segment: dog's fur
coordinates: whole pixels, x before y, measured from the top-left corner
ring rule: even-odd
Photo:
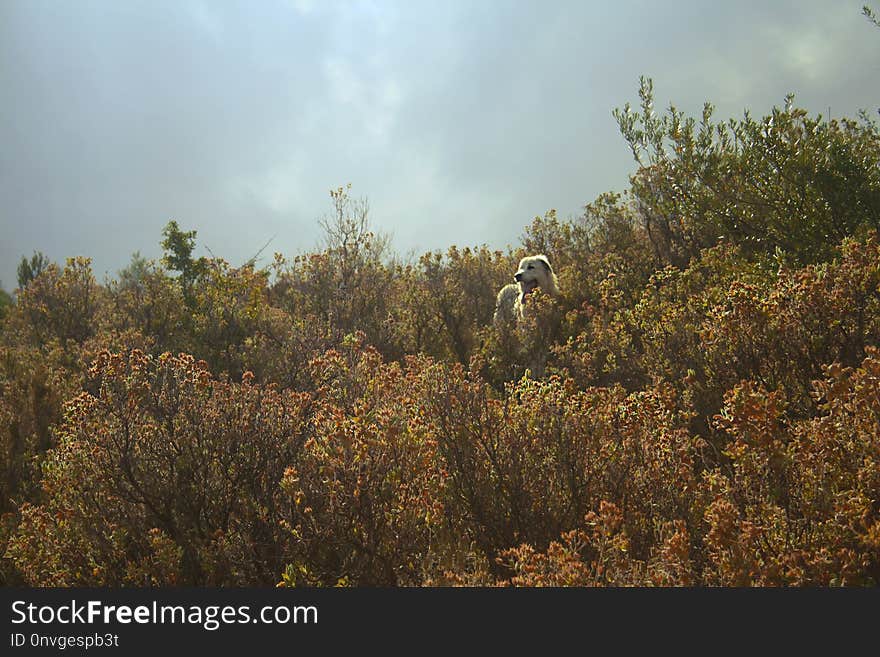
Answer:
[[[557,277],[553,271],[548,258],[544,255],[535,255],[524,258],[520,261],[518,271],[514,274],[515,283],[508,284],[501,289],[497,296],[494,320],[495,326],[508,321],[519,321],[523,319],[524,307],[528,294],[538,287],[545,293],[555,296],[559,294]]]

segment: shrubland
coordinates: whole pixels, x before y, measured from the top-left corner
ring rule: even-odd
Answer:
[[[194,258],[198,233],[167,224],[159,263],[136,256],[112,281],[96,282],[87,258],[54,264],[37,252],[19,266],[19,289],[0,304],[0,576],[5,585],[95,586],[746,585],[877,585],[880,572],[880,132],[868,118],[827,120],[786,103],[763,117],[715,122],[710,104],[698,119],[654,110],[651,82],[643,79],[638,110],[627,106],[614,113],[639,165],[626,192],[604,194],[567,220],[550,211],[527,226],[515,249],[459,246],[402,261],[371,227],[367,203],[333,189],[325,243],[310,252],[235,266],[219,258]],[[546,252],[560,280],[560,297],[532,293],[522,324],[492,325],[496,291],[510,280],[520,256]]]

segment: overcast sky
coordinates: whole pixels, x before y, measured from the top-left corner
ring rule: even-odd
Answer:
[[[760,117],[792,91],[798,104],[815,113],[850,116],[880,107],[880,31],[860,15],[865,0],[587,1],[518,0],[326,2],[318,0],[148,0],[0,0],[0,282],[12,290],[19,258],[38,249],[59,262],[72,255],[90,255],[99,280],[126,265],[134,251],[158,258],[162,227],[171,219],[198,232],[198,243],[238,265],[274,236],[263,263],[276,251],[292,255],[314,247],[320,236],[317,219],[330,210],[329,189],[351,182],[353,196],[369,198],[373,225],[392,234],[399,253],[486,243],[499,249],[515,243],[533,217],[555,207],[562,217],[572,216],[604,190],[624,190],[635,165],[611,115],[612,108],[636,101],[639,75],[653,77],[658,108],[672,103],[695,115],[706,99],[716,103],[718,118],[740,117],[746,107]]]

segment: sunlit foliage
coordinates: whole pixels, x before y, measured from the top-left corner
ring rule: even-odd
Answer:
[[[873,122],[813,117],[790,101],[763,117],[717,122],[710,104],[696,120],[671,107],[662,117],[654,111],[651,81],[642,80],[640,109],[626,107],[614,113],[639,165],[626,192],[602,194],[577,217],[562,219],[552,209],[525,226],[519,246],[505,250],[457,246],[404,260],[391,253],[388,237],[373,228],[368,204],[343,187],[331,190],[331,213],[321,221],[326,239],[311,252],[276,256],[268,267],[197,256],[197,233],[170,221],[163,233],[164,257],[158,262],[139,257],[104,285],[95,280],[88,259],[70,259],[62,268],[39,254],[22,260],[16,296],[3,297],[0,333],[0,575],[5,585],[513,586],[877,585],[880,575],[880,138]],[[492,323],[496,292],[512,279],[519,257],[547,253],[559,280],[560,295],[530,293],[522,322]]]

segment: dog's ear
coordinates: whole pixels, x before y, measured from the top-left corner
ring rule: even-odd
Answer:
[[[542,255],[537,257],[538,262],[540,262],[543,267],[549,272],[552,272],[552,268],[547,257]]]

